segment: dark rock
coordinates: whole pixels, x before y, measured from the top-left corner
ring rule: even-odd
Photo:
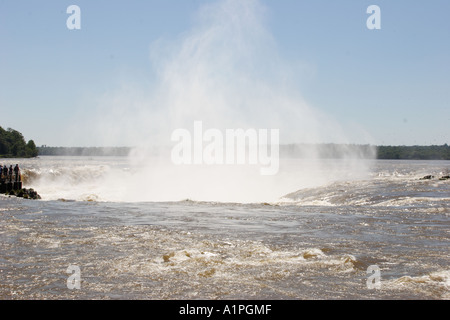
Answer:
[[[23,197],[25,198],[37,200],[35,199],[41,199],[40,195],[33,189],[32,188],[28,189],[24,188],[20,190],[23,192]]]
[[[5,192],[1,192],[3,193],[10,196],[15,196],[20,197],[26,199],[32,199],[34,200],[41,199],[41,197],[34,189],[30,188],[31,189],[22,188],[20,189],[14,189],[6,190]]]

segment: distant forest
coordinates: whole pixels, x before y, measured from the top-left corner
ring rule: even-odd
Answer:
[[[29,158],[38,156],[38,150],[33,140],[26,142],[23,136],[19,131],[9,128],[5,131],[0,125],[0,158]]]
[[[431,146],[377,146],[377,159],[400,159],[423,160],[450,160],[450,146],[446,144],[439,146],[435,145]]]
[[[293,157],[302,158],[314,154],[320,158],[340,158],[346,155],[351,154],[364,158],[372,158],[376,152],[376,159],[430,160],[450,160],[450,147],[446,144],[439,146],[381,146],[359,145],[325,144],[312,145],[310,144],[290,144],[290,145],[280,145],[280,156]],[[38,148],[39,155],[66,156],[127,156],[131,148],[126,147],[90,147],[86,148],[78,147],[53,147],[43,146]]]
[[[39,155],[64,156],[127,156],[129,153],[131,148],[125,147],[54,147],[42,146],[38,147]]]
[[[363,145],[341,144],[291,144],[287,145],[280,145],[280,156],[285,157],[304,158],[312,155],[322,158],[333,159],[351,155],[363,158],[372,158],[376,155],[377,159],[429,160],[450,160],[450,147],[446,144],[442,145],[422,146],[379,146]],[[19,131],[9,128],[5,131],[0,125],[0,158],[26,158],[35,157],[39,155],[64,156],[127,156],[132,148],[126,147],[51,147],[45,146],[37,147],[32,139],[26,142],[23,136]],[[158,154],[156,148],[153,153]]]

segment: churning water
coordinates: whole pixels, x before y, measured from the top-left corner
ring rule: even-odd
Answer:
[[[369,169],[365,174],[336,174],[336,165],[341,160],[330,160],[326,168],[332,168],[335,179],[323,180],[305,185],[297,175],[287,182],[290,191],[279,195],[282,189],[274,187],[274,194],[265,201],[206,201],[192,197],[158,201],[149,196],[154,189],[145,187],[160,182],[160,189],[178,188],[176,181],[126,179],[139,173],[139,168],[130,166],[126,158],[43,157],[20,162],[26,187],[34,187],[44,199],[36,201],[4,196],[0,197],[0,299],[306,299],[450,299],[450,256],[449,248],[450,180],[438,180],[450,170],[450,161],[367,161]],[[79,289],[68,289],[69,266],[78,266],[81,280]],[[378,266],[380,273],[378,290],[368,286],[368,266]],[[307,160],[292,160],[291,165],[308,166]],[[212,179],[205,188],[214,188],[219,181]],[[434,175],[434,179],[420,180],[424,175]],[[296,181],[299,187],[292,188]]]

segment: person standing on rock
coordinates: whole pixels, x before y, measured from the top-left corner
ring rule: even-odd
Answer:
[[[6,165],[3,167],[3,174],[5,179],[7,179],[8,173],[8,169]]]
[[[16,166],[14,168],[15,178],[15,182],[19,182],[20,180],[20,170],[18,164],[16,164]]]

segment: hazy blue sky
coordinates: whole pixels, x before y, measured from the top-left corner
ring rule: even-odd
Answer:
[[[350,134],[349,141],[356,143],[372,142],[385,145],[442,144],[450,142],[450,0],[418,1],[351,1],[260,0],[252,2],[262,9],[261,22],[274,41],[279,58],[287,65],[292,64],[297,70],[294,85],[309,106],[333,118],[344,127],[357,127],[367,132],[367,136]],[[159,59],[151,60],[151,48],[162,42],[175,43],[198,28],[198,12],[204,5],[222,1],[191,0],[133,1],[76,0],[66,1],[26,1],[0,0],[0,125],[5,128],[11,127],[22,132],[26,139],[34,139],[37,145],[65,146],[102,144],[94,136],[97,131],[91,129],[93,121],[83,122],[83,118],[98,117],[99,111],[109,113],[101,101],[124,86],[148,87],[157,86],[160,79],[157,75]],[[81,30],[69,30],[66,25],[68,5],[77,4],[81,10]],[[381,30],[369,30],[366,25],[368,5],[379,5],[381,12]],[[116,140],[116,145],[133,144],[130,140]],[[265,60],[262,52],[259,62]],[[132,130],[132,124],[125,129]],[[113,139],[108,144],[115,144]]]

